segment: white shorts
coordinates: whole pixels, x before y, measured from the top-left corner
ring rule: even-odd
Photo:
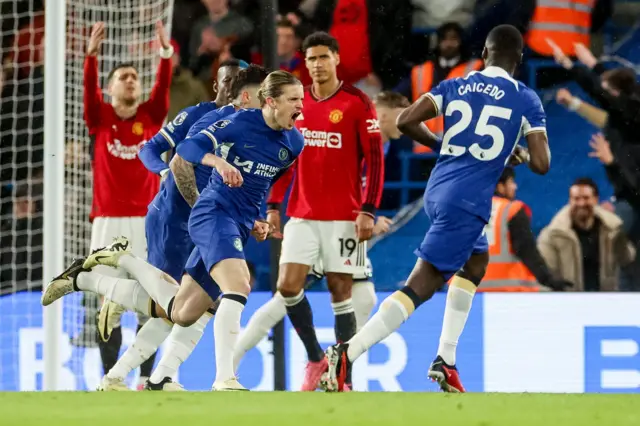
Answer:
[[[353,278],[354,282],[359,281],[370,281],[373,276],[372,264],[367,254],[365,268],[362,272],[360,272],[353,274]],[[318,279],[322,279],[324,276],[324,270],[322,262],[318,260],[312,267],[309,274],[314,276]]]
[[[103,247],[112,243],[114,238],[123,236],[129,239],[131,246],[131,250],[133,254],[143,259],[147,258],[147,245],[145,231],[145,217],[97,217],[93,220],[92,227],[90,249],[91,251]]]
[[[366,242],[357,243],[355,227],[355,221],[320,221],[291,218],[285,226],[280,260],[280,264],[291,263],[303,264],[311,266],[321,261],[324,272],[343,273],[357,275],[365,274],[366,266]]]

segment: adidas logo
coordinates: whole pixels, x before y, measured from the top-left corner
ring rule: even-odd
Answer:
[[[352,264],[350,260],[351,259],[347,259],[344,264],[346,266],[351,266]]]

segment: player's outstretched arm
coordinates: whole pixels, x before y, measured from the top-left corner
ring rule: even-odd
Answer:
[[[528,166],[534,173],[542,175],[546,174],[550,168],[550,161],[551,157],[546,132],[542,131],[535,131],[526,135],[526,137],[529,153],[529,158],[527,162]]]
[[[169,97],[171,82],[173,74],[172,64],[173,48],[162,21],[156,22],[156,39],[159,46],[160,44],[160,52],[161,60],[159,64],[155,83],[148,101],[149,108],[148,112],[152,118],[160,127],[169,111]]]
[[[440,144],[438,137],[434,134],[424,125],[424,121],[437,117],[439,114],[438,107],[431,94],[425,94],[410,106],[401,112],[397,119],[396,123],[398,128],[401,132],[417,142],[432,149],[437,150]]]
[[[193,207],[199,196],[193,165],[176,154],[170,163],[170,167],[174,177],[176,185],[180,193],[188,204]]]
[[[84,107],[84,118],[90,132],[99,125],[102,114],[101,110],[104,103],[101,89],[99,85],[97,56],[101,45],[105,38],[105,24],[102,22],[98,22],[93,25],[90,38],[87,49],[87,54],[84,65],[84,91],[83,95]]]

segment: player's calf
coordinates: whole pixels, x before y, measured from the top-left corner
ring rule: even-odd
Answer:
[[[238,336],[240,332],[240,319],[250,291],[250,274],[246,263],[243,259],[229,258],[218,262],[211,270],[211,277],[218,284],[223,295],[216,313],[214,324],[215,347],[216,357],[216,378],[213,386],[214,390],[241,390],[242,386],[238,384],[235,375],[233,357]]]

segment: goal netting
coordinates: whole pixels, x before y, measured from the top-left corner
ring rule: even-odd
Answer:
[[[2,31],[0,36],[3,64],[1,109],[0,180],[2,191],[0,218],[0,390],[42,390],[44,332],[40,302],[42,285],[52,277],[42,277],[43,247],[42,229],[43,213],[43,149],[47,142],[44,127],[44,5],[42,0],[2,0]],[[83,119],[83,63],[91,26],[98,21],[106,22],[106,37],[99,56],[100,83],[106,89],[106,76],[115,63],[132,62],[139,71],[145,99],[149,95],[156,73],[158,58],[155,41],[155,23],[162,19],[168,28],[173,8],[173,0],[66,0],[66,97],[60,104],[65,110],[65,143],[64,222],[65,236],[64,249],[65,263],[89,251],[91,225],[89,219],[92,195],[91,141]],[[102,370],[95,332],[96,301],[78,294],[65,299],[63,307],[63,331],[58,343],[60,361],[63,365],[58,382],[64,389],[75,390],[95,389],[102,375]],[[136,322],[134,316],[128,312],[123,318],[123,350],[134,338]],[[47,7],[57,7],[58,1],[47,1]]]

